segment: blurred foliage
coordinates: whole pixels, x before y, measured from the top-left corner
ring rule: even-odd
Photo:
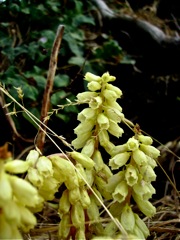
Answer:
[[[59,58],[51,101],[52,108],[58,104],[62,104],[66,103],[66,97],[73,101],[76,95],[81,89],[83,74],[88,71],[99,74],[105,71],[107,64],[118,64],[120,61],[126,63],[134,63],[124,55],[122,50],[116,41],[112,39],[110,35],[101,33],[100,21],[98,18],[98,11],[90,1],[70,0],[42,0],[6,0],[0,2],[0,80],[6,87],[11,94],[17,99],[18,97],[14,87],[22,87],[24,94],[24,105],[34,114],[40,118],[41,102],[45,86],[51,51],[57,28],[59,24],[65,25],[65,29],[59,54]],[[64,108],[56,117],[66,123],[70,120],[72,115],[78,111],[75,106],[68,108]],[[25,114],[21,114],[21,123],[30,121]],[[23,125],[19,125],[18,130]]]

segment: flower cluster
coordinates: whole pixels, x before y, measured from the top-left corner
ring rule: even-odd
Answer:
[[[10,159],[7,161],[0,159],[0,239],[22,239],[21,233],[20,233],[19,229],[23,231],[23,232],[27,232],[35,226],[37,221],[30,209],[32,207],[36,207],[36,205],[40,205],[43,201],[41,197],[40,197],[36,188],[32,186],[29,182],[14,175],[14,174],[18,174],[25,173],[29,167],[29,163],[21,160],[14,160]]]
[[[55,199],[54,198],[54,194],[58,191],[58,189],[63,182],[63,179],[59,174],[56,168],[56,166],[54,166],[52,162],[49,158],[44,156],[40,156],[38,151],[34,150],[31,150],[28,155],[26,159],[26,161],[29,165],[29,166],[26,178],[37,188],[39,193],[43,198],[46,201]]]
[[[135,235],[140,239],[144,239],[148,236],[149,232],[146,226],[139,216],[132,211],[130,204],[131,196],[133,198],[141,212],[148,217],[152,217],[155,213],[156,209],[149,201],[149,200],[155,192],[154,188],[151,184],[152,181],[155,181],[156,175],[154,171],[154,167],[157,166],[156,159],[160,154],[159,150],[152,146],[152,140],[149,136],[145,136],[140,133],[129,139],[126,144],[120,145],[115,147],[111,152],[111,158],[109,164],[112,169],[118,169],[122,167],[122,170],[112,176],[108,180],[108,184],[107,188],[112,194],[114,200],[118,202],[122,208],[120,216],[120,221],[125,230],[130,233]]]
[[[87,86],[90,91],[83,92],[78,94],[77,97],[79,103],[88,103],[89,107],[81,111],[78,115],[78,119],[81,123],[73,130],[78,137],[72,141],[72,145],[73,145],[75,149],[85,148],[85,149],[89,149],[89,145],[91,151],[87,154],[90,156],[93,152],[94,141],[94,137],[98,137],[100,145],[104,147],[108,153],[114,146],[110,141],[109,137],[109,133],[114,136],[118,137],[122,136],[123,129],[117,124],[121,122],[124,117],[121,106],[115,101],[122,96],[122,91],[117,87],[109,83],[115,80],[115,76],[110,76],[108,72],[100,77],[90,73],[86,73],[85,78],[88,82]],[[84,150],[82,151],[88,151]]]

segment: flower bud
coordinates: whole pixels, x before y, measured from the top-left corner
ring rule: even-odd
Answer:
[[[106,185],[107,185],[106,181],[100,177],[99,176],[95,176],[95,180],[94,183],[95,183],[98,190],[105,199],[108,200],[112,199],[111,193],[107,191]]]
[[[80,228],[84,226],[85,222],[85,217],[84,210],[80,202],[79,201],[74,204],[76,205],[72,205],[71,210],[71,217],[72,223],[76,228]]]
[[[87,86],[90,91],[94,92],[101,89],[101,84],[100,83],[95,81],[92,81],[88,83]]]
[[[98,197],[98,198],[94,195],[92,195],[90,199],[93,199],[93,202],[94,200],[97,206],[102,206],[102,203],[100,203],[104,201],[102,196],[100,192],[98,191],[96,187],[92,187],[93,190]],[[99,200],[100,198],[100,202]]]
[[[99,115],[98,113],[97,120],[97,121],[99,125],[100,129],[106,129],[106,131],[109,127],[109,121],[107,117],[102,113],[100,113]]]
[[[69,190],[69,202],[73,205],[77,203],[81,198],[80,192],[79,188],[75,188],[71,190]]]
[[[28,170],[28,172],[27,177],[30,182],[35,186],[37,187],[41,187],[43,184],[43,180],[44,180],[42,175],[39,173],[37,169],[30,167]]]
[[[93,109],[97,109],[101,106],[103,101],[101,97],[99,96],[92,98],[89,103],[89,107]]]
[[[147,164],[147,158],[143,151],[142,151],[138,149],[137,149],[133,151],[132,155],[134,160],[138,166],[144,165]]]
[[[80,201],[83,208],[86,209],[89,207],[91,201],[89,195],[87,191],[87,188],[86,190],[83,186],[83,188],[80,188],[80,194],[81,196]]]
[[[87,209],[87,214],[89,218],[90,221],[98,221],[99,217],[99,209],[95,201],[94,202],[94,198],[90,197],[91,201],[91,203],[89,207]]]
[[[86,183],[85,184],[86,177],[86,173],[84,167],[79,163],[77,163],[75,167],[76,167],[76,170],[78,182],[78,186],[81,187],[85,185]]]
[[[30,150],[29,154],[27,155],[26,160],[30,165],[31,166],[33,167],[33,165],[34,167],[39,157],[39,152],[35,150]]]
[[[67,239],[68,236],[70,231],[71,225],[71,221],[70,214],[68,213],[64,215],[63,216],[59,224],[58,233],[59,238],[62,239]]]
[[[52,176],[53,174],[53,170],[52,163],[47,157],[43,156],[40,156],[38,160],[36,166],[37,169],[40,174],[41,175],[46,178],[47,177]]]
[[[10,224],[8,224],[10,223],[6,221],[4,214],[1,213],[0,216],[0,239],[12,239],[15,237],[13,236],[12,235],[12,228]],[[19,239],[23,239],[22,237]]]
[[[136,239],[146,240],[146,238],[144,236],[143,232],[139,229],[137,225],[135,225],[133,231],[133,233],[136,237]]]
[[[102,170],[104,166],[104,164],[102,156],[100,151],[98,150],[97,149],[94,153],[92,158],[95,164],[95,170],[98,172]]]
[[[75,239],[80,239],[78,240],[82,239],[80,240],[86,240],[87,239],[85,235],[85,231],[84,227],[82,228],[77,229],[75,237]]]
[[[109,125],[108,132],[114,136],[118,137],[117,138],[121,137],[124,132],[124,130],[120,127],[119,126],[115,121],[111,120],[109,120]]]
[[[108,84],[106,84],[106,89],[114,91],[116,94],[117,98],[120,98],[122,95],[122,91],[117,87],[111,84],[106,83]]]
[[[153,170],[157,165],[157,162],[152,158],[146,155],[147,160],[147,164],[151,166]]]
[[[30,210],[24,207],[24,206],[20,204],[18,205],[20,216],[21,214],[21,224],[20,228],[25,232],[27,232],[35,226],[37,222],[36,217],[32,214]]]
[[[75,160],[79,163],[83,165],[82,166],[88,169],[90,169],[95,165],[93,160],[84,154],[74,151],[73,152],[69,152],[69,155]]]
[[[19,209],[16,202],[12,200],[7,201],[5,202],[3,208],[1,205],[2,209],[2,210],[5,216],[7,221],[17,222],[16,223],[17,227],[20,224],[21,220]]]
[[[128,185],[132,187],[133,185],[137,183],[138,179],[138,176],[136,168],[130,164],[129,164],[126,169],[125,174],[125,178]]]
[[[67,178],[64,182],[66,186],[69,190],[75,189],[75,188],[79,187],[79,182],[80,174],[79,177],[76,171],[74,174],[75,175],[70,176],[72,177],[67,177]]]
[[[87,182],[91,187],[94,181],[95,175],[96,173],[94,169],[85,169],[86,179]]]
[[[129,151],[134,151],[138,149],[139,148],[139,144],[138,140],[137,140],[133,137],[131,138],[129,138],[127,142],[127,146]]]
[[[87,91],[85,92],[84,92],[77,94],[77,97],[78,101],[83,102],[88,102],[93,98],[98,96],[98,93],[94,92]]]
[[[78,115],[78,118],[77,118],[80,122],[84,122],[86,120],[91,119],[95,119],[96,115],[96,110],[91,108],[87,108],[83,109]]]
[[[138,137],[139,142],[140,142],[146,145],[151,145],[153,142],[152,138],[148,136],[145,136],[141,134],[139,134]]]
[[[118,169],[126,164],[129,159],[129,158],[131,154],[128,152],[122,152],[124,153],[120,153],[116,155],[112,158],[111,158],[109,162],[109,166],[110,166],[112,170],[117,169]]]
[[[123,209],[121,215],[120,221],[125,230],[128,231],[133,232],[133,231],[135,224],[135,219],[134,214],[131,208],[128,204],[126,204]]]
[[[69,212],[70,208],[71,204],[70,206],[69,197],[69,192],[66,188],[66,190],[64,190],[61,197],[59,201],[59,206],[58,211],[60,214],[60,216],[65,214]]]
[[[75,170],[72,163],[69,161],[57,155],[53,155],[48,158],[51,160],[51,161],[55,169],[56,167],[59,171],[59,175],[60,175],[64,176],[64,180],[68,178],[68,176],[74,176],[75,174]]]
[[[38,198],[38,194],[37,189],[30,184],[30,183],[23,179],[19,178],[15,176],[9,176],[9,178],[13,191],[14,194],[18,200],[20,200],[21,203],[28,206],[32,206],[32,207],[37,204],[38,204],[39,199]]]
[[[26,162],[22,160],[14,160],[9,162],[8,162],[4,165],[5,171],[7,171],[11,173],[17,174],[19,173],[23,173],[27,171],[29,167],[29,162],[26,161]]]
[[[96,75],[89,72],[87,72],[84,77],[85,80],[89,82],[94,81],[101,82],[101,77]]]
[[[100,144],[102,147],[106,147],[107,142],[109,142],[109,137],[108,132],[104,129],[105,130],[101,130],[98,135],[99,136],[99,140]]]
[[[141,144],[140,147],[141,151],[142,151],[147,155],[152,158],[155,159],[159,156],[160,156],[160,151],[156,148],[152,146],[143,144]]]
[[[6,201],[12,199],[12,189],[11,184],[9,180],[8,175],[2,171],[0,171],[0,200]]]
[[[87,140],[86,144],[84,146],[81,151],[81,153],[87,155],[89,157],[91,157],[93,155],[95,148],[95,138],[89,138],[91,139]]]
[[[74,129],[74,133],[78,135],[88,132],[92,130],[95,124],[95,122],[93,120],[89,119],[87,120],[86,120],[81,123]]]
[[[132,191],[132,195],[134,199],[137,204],[138,207],[142,213],[148,217],[152,217],[156,212],[156,208],[147,200],[144,200],[138,195],[133,192]]]
[[[142,232],[145,238],[146,239],[150,234],[149,230],[143,220],[139,218],[141,217],[137,216],[139,215],[134,213],[135,220],[135,224]]]
[[[121,181],[116,187],[115,190],[112,195],[114,200],[118,201],[120,203],[124,201],[128,194],[128,186],[126,182],[125,181]]]
[[[118,230],[118,228],[116,224],[112,221],[108,223],[105,225],[105,226],[103,234],[105,236],[111,236],[115,235]]]
[[[116,77],[110,75],[109,72],[107,72],[103,74],[101,78],[103,82],[106,82],[104,83],[109,82],[115,81]]]

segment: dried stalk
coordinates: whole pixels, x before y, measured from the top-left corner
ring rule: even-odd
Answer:
[[[44,147],[45,141],[46,132],[46,128],[48,121],[47,117],[46,119],[50,106],[50,98],[53,87],[55,72],[56,72],[58,57],[59,50],[61,43],[64,30],[64,26],[62,25],[60,25],[57,30],[56,36],[53,45],[50,60],[48,73],[46,86],[45,89],[43,96],[42,106],[41,111],[41,121],[46,125],[41,125],[38,132],[36,140],[36,145],[42,153]]]

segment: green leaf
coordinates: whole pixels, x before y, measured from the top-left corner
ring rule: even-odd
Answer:
[[[67,87],[70,81],[69,76],[65,74],[59,74],[55,76],[54,81],[54,87],[58,88],[63,87]]]
[[[78,56],[76,57],[71,57],[68,62],[70,64],[76,65],[82,67],[85,62],[85,61],[84,57]]]
[[[67,94],[66,93],[64,90],[60,90],[62,91],[59,91],[55,93],[51,96],[51,102],[53,105],[57,105],[60,104],[61,100],[61,99],[65,98]]]

